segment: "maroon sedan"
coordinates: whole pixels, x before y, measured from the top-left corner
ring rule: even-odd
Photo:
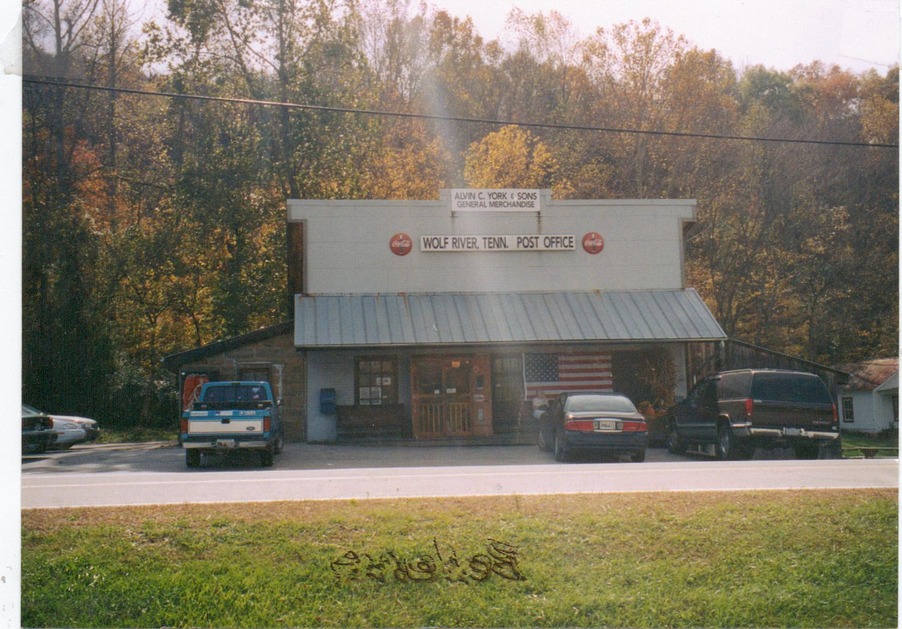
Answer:
[[[577,392],[561,394],[550,402],[548,408],[540,417],[538,444],[541,449],[547,451],[554,450],[556,461],[567,461],[572,453],[579,452],[599,454],[628,454],[634,462],[644,461],[648,442],[648,431],[646,419],[625,396],[611,393]]]

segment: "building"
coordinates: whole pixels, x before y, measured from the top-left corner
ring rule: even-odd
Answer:
[[[617,390],[648,406],[660,406],[687,392],[693,377],[693,346],[723,342],[726,336],[695,290],[685,285],[682,236],[697,214],[694,200],[552,200],[548,190],[443,190],[438,201],[288,200],[289,289],[294,296],[294,321],[165,359],[184,378],[193,373],[225,378],[268,375],[284,393],[289,437],[318,443],[376,437],[401,439],[482,441],[533,435],[529,426],[532,404],[565,389]]]
[[[849,380],[842,388],[839,395],[839,408],[841,431],[846,432],[856,432],[874,434],[890,431],[898,431],[898,411],[899,407],[898,394],[899,366],[898,358],[888,358],[841,365],[840,369],[850,374]]]

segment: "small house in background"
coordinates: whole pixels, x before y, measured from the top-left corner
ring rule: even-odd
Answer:
[[[839,409],[842,431],[875,434],[894,430],[898,430],[898,415],[899,403],[898,399],[899,363],[898,358],[885,358],[841,365],[837,368],[850,374],[849,382],[840,390]]]

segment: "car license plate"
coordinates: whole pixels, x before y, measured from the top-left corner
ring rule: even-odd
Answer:
[[[235,448],[235,439],[219,439],[215,442],[215,446],[221,448]]]
[[[802,429],[796,428],[784,428],[784,436],[789,437],[797,437],[802,435],[803,433]]]
[[[615,420],[596,420],[595,425],[595,431],[615,431],[619,429],[619,423]]]

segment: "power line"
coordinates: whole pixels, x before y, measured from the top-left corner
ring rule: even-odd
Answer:
[[[153,91],[119,87],[112,87],[78,83],[47,77],[39,77],[24,75],[22,81],[29,83],[124,94],[190,100],[282,108],[321,112],[426,120],[433,121],[500,126],[515,126],[540,129],[595,132],[690,138],[775,143],[899,149],[899,144],[858,142],[831,140],[801,139],[682,132],[632,129],[565,124],[525,122],[480,118],[445,116],[406,112],[351,108],[272,101],[253,99]]]

